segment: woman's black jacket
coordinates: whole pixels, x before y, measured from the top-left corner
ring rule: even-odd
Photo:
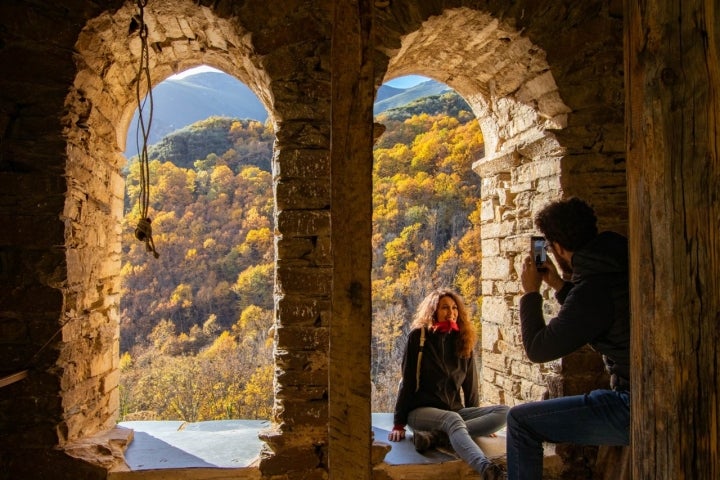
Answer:
[[[441,333],[426,329],[426,336],[421,363],[420,385],[416,392],[416,373],[421,329],[413,329],[409,334],[402,365],[402,380],[399,390],[395,408],[394,421],[395,425],[406,425],[409,412],[418,407],[433,407],[446,410],[458,411],[464,407],[474,407],[479,405],[478,382],[478,375],[473,354],[468,358],[458,358],[458,332]]]

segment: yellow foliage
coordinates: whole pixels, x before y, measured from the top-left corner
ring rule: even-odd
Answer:
[[[132,356],[128,353],[130,352],[124,352],[122,356],[120,357],[119,366],[120,371],[122,372],[127,370],[133,366]]]
[[[176,305],[180,304],[184,308],[192,305],[192,293],[191,286],[187,284],[181,284],[176,287],[171,296],[170,300],[172,304]]]
[[[269,418],[272,412],[272,407],[274,394],[273,387],[274,368],[273,365],[264,365],[257,368],[248,381],[243,394],[243,400],[248,413],[244,418],[255,418],[260,419]]]
[[[223,353],[231,352],[237,348],[237,344],[234,338],[229,331],[223,331],[214,341],[211,346],[204,350],[200,355],[205,358],[211,358]]]

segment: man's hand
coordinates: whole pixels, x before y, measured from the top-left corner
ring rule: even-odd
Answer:
[[[523,262],[523,266],[521,274],[521,284],[524,292],[526,293],[539,291],[542,281],[545,281],[551,287],[556,290],[562,289],[564,281],[560,276],[554,263],[548,258],[541,266],[546,268],[542,271],[538,270],[532,257],[528,255]]]
[[[521,282],[522,288],[525,293],[538,292],[542,281],[542,276],[543,272],[538,271],[532,256],[528,256],[524,259],[521,274]]]
[[[542,278],[550,287],[557,291],[561,289],[564,286],[565,282],[559,274],[556,265],[548,258],[546,262],[542,265],[547,269],[543,272]]]

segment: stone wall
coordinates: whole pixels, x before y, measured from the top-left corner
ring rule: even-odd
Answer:
[[[577,195],[591,202],[598,212],[600,227],[627,233],[627,211],[623,119],[622,26],[619,2],[565,5],[512,5],[490,2],[486,10],[456,8],[418,19],[424,13],[409,7],[404,16],[420,25],[389,51],[388,75],[420,73],[447,83],[467,99],[479,121],[485,138],[485,156],[473,164],[482,186],[482,352],[483,399],[488,402],[512,405],[533,400],[579,393],[609,384],[599,355],[586,349],[549,364],[533,365],[527,359],[521,343],[518,308],[521,293],[518,281],[522,258],[528,253],[530,235],[536,233],[532,217],[551,200]],[[594,462],[595,450],[561,449],[569,474]],[[544,291],[546,316],[550,318],[558,308],[551,291]],[[563,25],[563,29],[545,28],[550,25]],[[582,44],[582,52],[572,51]]]
[[[486,156],[475,164],[483,192],[483,371],[485,400],[510,404],[579,388],[569,360],[548,366],[529,365],[521,351],[517,318],[517,268],[533,228],[531,216],[549,200],[572,194],[584,196],[596,205],[605,224],[622,230],[626,225],[622,133],[621,30],[613,2],[476,2],[444,1],[342,2],[353,20],[335,28],[335,1],[305,2],[150,0],[145,17],[150,28],[152,84],[193,65],[210,64],[244,81],[266,104],[277,134],[273,171],[276,212],[276,384],[273,426],[262,435],[268,444],[259,468],[267,478],[327,478],[335,455],[337,465],[363,463],[370,453],[369,433],[357,425],[368,423],[370,382],[362,352],[369,350],[369,287],[363,275],[366,231],[371,215],[366,173],[355,181],[352,172],[368,172],[373,126],[357,127],[381,80],[411,73],[427,75],[456,89],[471,104],[486,137]],[[29,378],[0,390],[1,466],[15,478],[33,478],[29,470],[46,471],[68,462],[55,448],[112,428],[117,418],[119,264],[125,134],[134,108],[139,41],[131,20],[138,6],[132,1],[54,3],[21,1],[0,4],[0,62],[10,75],[0,79],[0,213],[7,227],[0,234],[0,355],[3,375],[32,365]],[[69,462],[66,478],[78,478],[88,466]],[[328,449],[331,440],[344,449]]]
[[[487,402],[512,404],[580,390],[602,377],[602,366],[583,356],[576,367],[570,358],[547,365],[530,365],[521,348],[517,310],[520,293],[518,275],[521,259],[528,252],[529,236],[536,232],[532,218],[549,201],[573,195],[584,197],[596,207],[602,228],[610,228],[625,233],[627,226],[623,124],[621,20],[618,4],[510,6],[502,2],[491,2],[486,9],[450,8],[442,12],[433,11],[433,6],[408,5],[402,15],[392,12],[412,26],[412,32],[397,37],[397,44],[387,40],[388,78],[417,72],[445,82],[465,97],[479,120],[485,139],[485,157],[476,161],[473,167],[482,185],[482,240],[483,330],[482,334],[483,394]],[[572,45],[583,45],[582,54],[571,54]],[[552,300],[545,305],[549,316],[557,307]],[[393,32],[391,27],[380,21],[380,31]],[[561,31],[545,28],[550,25],[565,25]],[[583,372],[588,365],[593,367],[590,373]]]

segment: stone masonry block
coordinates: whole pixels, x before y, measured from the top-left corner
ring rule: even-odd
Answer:
[[[560,163],[553,159],[537,161],[521,165],[517,170],[517,182],[532,182],[540,178],[548,177],[550,176],[559,175],[560,171]]]
[[[500,243],[499,239],[495,238],[489,239],[483,239],[481,242],[481,249],[483,256],[492,257],[500,255]]]
[[[222,35],[218,33],[215,29],[210,28],[204,31],[207,41],[210,47],[221,50],[227,50],[228,48],[227,43]]]
[[[277,242],[277,255],[276,260],[279,265],[283,264],[287,265],[291,264],[297,266],[311,266],[310,258],[316,246],[315,242],[313,238],[283,238]]]
[[[287,267],[280,265],[277,270],[276,281],[278,291],[288,294],[301,293],[312,296],[329,296],[332,282],[332,272],[329,268],[295,267],[291,266]]]
[[[495,207],[497,206],[498,202],[496,198],[489,198],[483,200],[481,206],[481,221],[485,222],[489,222],[495,220]]]
[[[308,298],[303,295],[286,295],[276,304],[278,324],[284,326],[307,326],[324,327],[328,326],[331,308],[331,304],[329,300],[325,300],[314,298]]]
[[[546,177],[538,180],[536,185],[536,189],[537,193],[549,196],[551,198],[560,198],[563,192],[562,177],[552,176],[550,177]]]
[[[281,326],[276,329],[276,339],[278,348],[285,349],[289,351],[326,351],[329,343],[329,332],[327,328],[287,327]],[[310,368],[310,363],[303,365],[303,368]]]
[[[284,210],[277,213],[277,226],[278,230],[285,238],[289,236],[309,236],[326,235],[330,233],[330,214],[328,210],[317,211],[307,210]]]
[[[514,202],[515,194],[508,189],[499,187],[495,191],[498,201],[499,205],[506,207],[510,207],[514,206]]]
[[[494,370],[498,372],[507,372],[509,367],[508,366],[510,362],[504,355],[498,353],[494,353],[491,351],[483,350],[482,355],[483,369],[488,368]]]
[[[491,297],[489,298],[484,298],[482,305],[482,318],[487,322],[491,322],[497,324],[504,324],[509,317],[510,311],[510,307],[505,299],[501,297]]]
[[[521,134],[525,138],[537,136],[537,129],[538,117],[536,112],[531,108],[519,105],[511,115],[512,120],[506,124],[500,133],[507,138],[511,138],[514,143],[521,144],[520,138]]]
[[[120,370],[118,369],[113,370],[103,377],[101,386],[102,392],[107,394],[116,389],[120,382]]]
[[[315,402],[327,400],[328,390],[328,385],[312,386],[293,386],[279,385],[275,392],[275,398],[284,404],[285,400],[302,401],[308,402],[311,401]]]
[[[261,456],[261,461],[259,467],[262,473],[263,477],[274,478],[273,475],[279,475],[286,479],[289,471],[305,471],[313,469],[319,469],[325,472],[325,470],[321,468],[320,459],[313,445],[309,443],[306,447],[286,448],[271,455],[266,454]],[[319,476],[318,480],[326,477]]]
[[[504,279],[508,278],[511,272],[511,262],[509,259],[500,257],[483,257],[482,262],[482,267],[483,277],[487,279]]]
[[[283,406],[283,410],[280,416],[281,421],[287,426],[302,425],[326,425],[328,404],[327,401],[300,401],[287,399],[282,402]]]
[[[292,371],[284,370],[276,371],[276,380],[278,384],[290,386],[310,386],[308,387],[327,385],[328,371],[326,368],[321,370],[296,370]]]
[[[279,211],[294,209],[319,210],[326,209],[330,206],[330,188],[329,179],[307,179],[302,181],[296,180],[277,181],[275,185],[276,197],[276,206]]]
[[[504,390],[499,388],[492,388],[489,386],[494,384],[494,382],[489,382],[482,392],[483,401],[492,404],[506,404],[505,398],[506,394]]]
[[[539,113],[540,116],[547,119],[556,119],[553,121],[558,121],[558,118],[563,119],[559,122],[563,127],[567,122],[567,114],[572,111],[565,104],[557,91],[549,92],[539,98],[537,102]]]
[[[481,343],[484,350],[489,351],[496,351],[497,341],[501,337],[501,333],[499,327],[493,324],[485,323],[482,329],[482,341]]]
[[[494,155],[489,155],[473,163],[472,169],[482,178],[488,177],[500,173],[512,171],[520,162],[520,158],[518,154],[514,149],[513,151],[498,153]]]
[[[547,70],[539,75],[525,82],[516,95],[517,101],[524,103],[528,103],[532,100],[538,99],[549,92],[556,91],[558,87],[551,71]]]
[[[483,239],[496,238],[504,238],[514,234],[515,232],[516,226],[514,222],[502,222],[500,223],[483,223],[481,227],[481,235]]]
[[[557,161],[564,152],[564,149],[553,135],[546,135],[533,139],[533,140],[522,145],[518,146],[517,150],[519,154],[528,159],[532,159],[536,161],[549,161],[553,160]]]

